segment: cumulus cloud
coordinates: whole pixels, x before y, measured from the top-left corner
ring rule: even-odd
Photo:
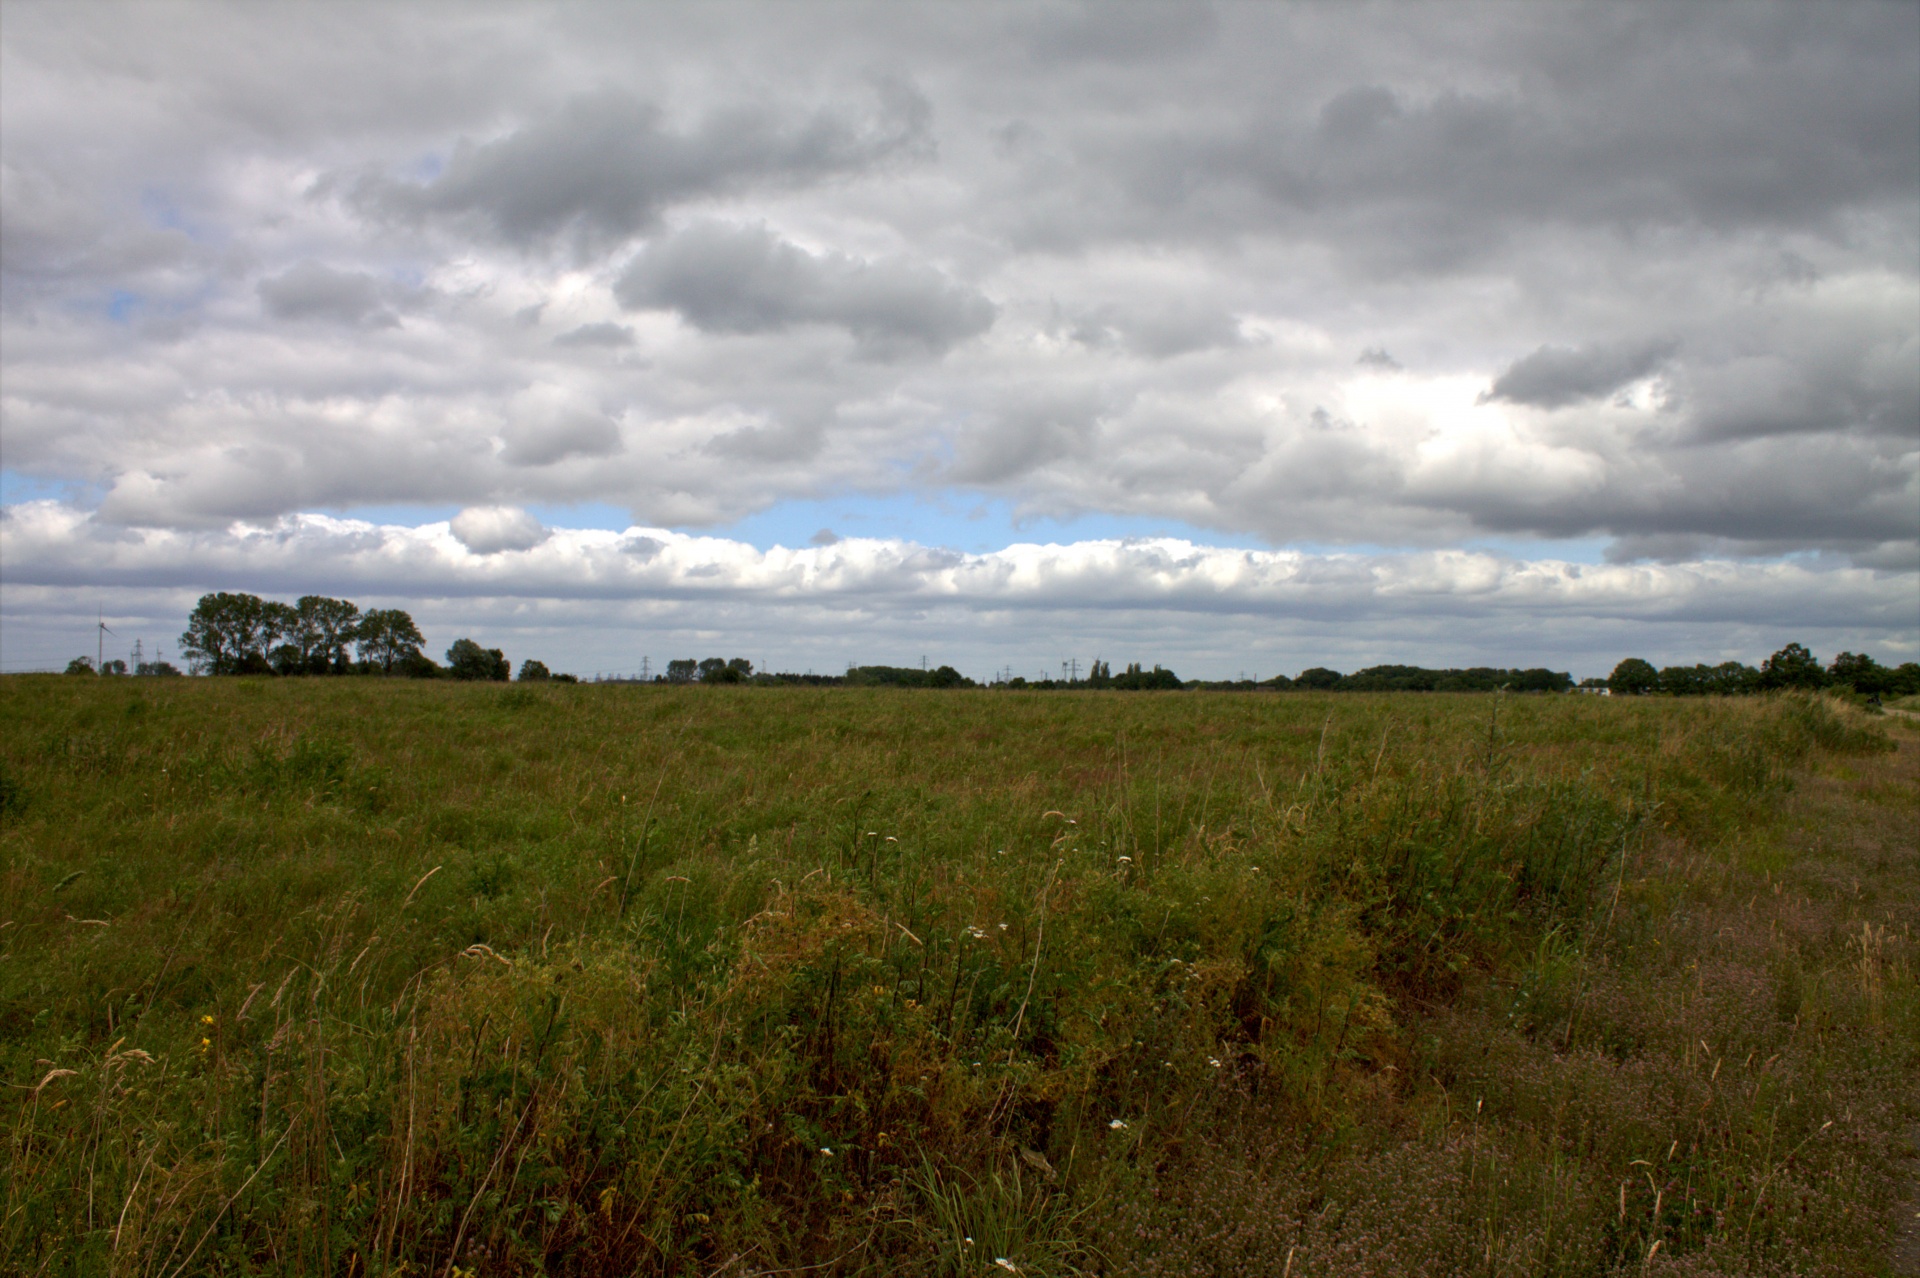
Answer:
[[[701,223],[654,243],[628,266],[614,286],[615,297],[629,309],[669,309],[705,332],[723,334],[776,333],[798,325],[819,324],[846,329],[866,353],[886,357],[913,351],[936,355],[990,327],[996,309],[982,294],[960,286],[928,266],[896,259],[871,262],[835,253],[813,255],[764,228]]]
[[[412,183],[378,175],[363,175],[350,189],[354,205],[370,212],[416,219],[454,219],[474,224],[522,248],[568,236],[584,249],[615,244],[652,226],[662,211],[671,205],[756,184],[795,185],[855,172],[924,148],[930,113],[925,99],[903,81],[882,82],[873,109],[858,115],[826,109],[795,117],[774,108],[742,104],[712,113],[692,128],[674,129],[658,106],[614,90],[578,97],[554,112],[486,142],[461,141],[437,177]]]
[[[1199,614],[1291,615],[1303,612],[1378,619],[1413,613],[1502,611],[1517,620],[1538,613],[1659,619],[1737,617],[1783,625],[1841,621],[1863,626],[1897,624],[1910,603],[1911,577],[1846,568],[1694,561],[1661,566],[1597,566],[1460,551],[1362,555],[1226,549],[1167,538],[1014,545],[991,553],[969,554],[892,539],[842,538],[763,550],[734,540],[639,528],[616,531],[547,529],[525,510],[508,507],[468,508],[447,523],[408,527],[313,515],[197,533],[120,529],[58,502],[9,506],[4,521],[13,582],[48,585],[76,579],[179,582],[252,581],[284,589],[302,580],[327,580],[388,597],[422,590],[535,599],[659,596],[833,602],[849,607],[908,608],[938,601],[977,610],[1166,608]]]
[[[1087,313],[1072,327],[1071,339],[1091,348],[1120,348],[1155,359],[1165,359],[1198,351],[1237,346],[1245,340],[1237,317],[1225,311],[1175,299],[1160,301],[1158,305],[1102,306]]]
[[[1656,372],[1675,352],[1674,342],[1660,340],[1628,345],[1602,345],[1580,348],[1543,346],[1512,364],[1494,382],[1484,398],[1552,409],[1607,396]]]
[[[388,289],[379,281],[366,273],[335,270],[314,261],[304,261],[275,277],[260,280],[257,289],[265,309],[274,318],[288,320],[314,320],[371,327],[393,327],[400,321],[387,306]]]
[[[545,384],[521,392],[507,403],[508,420],[503,430],[501,458],[511,467],[546,467],[573,457],[593,459],[608,457],[622,450],[623,442],[617,423],[588,396],[562,385]]]
[[[27,6],[9,12],[0,87],[0,410],[9,475],[100,495],[92,519],[170,547],[319,510],[581,506],[688,533],[835,491],[1185,525],[1224,540],[1445,551],[1492,537],[1605,544],[1623,572],[1802,555],[1892,573],[1920,554],[1920,126],[1911,105],[1920,32],[1900,6],[1777,4],[1721,9],[1460,5],[1376,15],[1337,6],[837,10],[768,5],[725,23],[696,8],[501,10],[473,23],[383,11]],[[623,565],[672,557],[650,532],[618,553]],[[1356,567],[1318,558],[1301,570],[1324,584]],[[1720,590],[1710,574],[1670,578],[1676,590]]]
[[[632,327],[607,321],[582,324],[554,338],[555,346],[597,347],[612,348],[632,346],[636,340]]]
[[[453,538],[468,551],[477,556],[489,556],[508,551],[528,551],[544,543],[553,534],[526,510],[510,507],[470,507],[458,512],[447,525]]]
[[[1070,386],[1049,389],[1019,397],[986,420],[971,424],[959,438],[953,477],[961,482],[987,484],[1030,473],[1042,466],[1083,455],[1092,449],[1103,405],[1098,389]]]

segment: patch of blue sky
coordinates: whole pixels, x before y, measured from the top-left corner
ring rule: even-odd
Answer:
[[[142,190],[140,197],[140,207],[145,220],[151,225],[161,229],[176,230],[196,241],[203,241],[209,238],[204,228],[189,219],[177,203],[164,191],[150,187]]]
[[[52,500],[89,507],[97,505],[101,493],[98,486],[83,481],[37,477],[0,467],[0,505],[10,505],[32,501]]]
[[[1525,561],[1551,560],[1586,565],[1599,565],[1605,562],[1605,551],[1612,541],[1611,537],[1597,537],[1566,539],[1534,539],[1522,537],[1483,537],[1466,540],[1459,549],[1490,553]]]
[[[109,294],[106,309],[107,314],[114,322],[123,324],[131,322],[134,316],[143,308],[144,300],[140,294],[128,290],[116,289]]]

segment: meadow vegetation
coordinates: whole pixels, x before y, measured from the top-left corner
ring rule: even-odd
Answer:
[[[0,1068],[7,1083],[0,1269],[29,1274],[1646,1274],[1884,1273],[1920,1073],[1913,928],[1920,919],[1920,740],[1911,721],[1802,693],[1731,699],[1360,693],[1250,696],[266,679],[80,680],[0,679]]]

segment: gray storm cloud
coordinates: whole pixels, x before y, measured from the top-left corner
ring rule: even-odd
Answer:
[[[936,355],[990,327],[996,314],[993,304],[976,291],[959,286],[928,266],[897,260],[866,261],[839,254],[812,254],[762,228],[701,223],[651,245],[631,263],[615,283],[614,294],[624,307],[674,310],[705,333],[767,334],[809,323],[846,329],[866,351],[885,356],[913,350]]]
[[[386,304],[386,290],[378,280],[364,273],[335,270],[308,260],[275,277],[260,280],[257,288],[266,311],[275,318],[297,320],[315,319],[350,325],[390,327],[400,322]]]
[[[1652,341],[1639,344],[1574,348],[1543,346],[1515,362],[1496,379],[1484,398],[1547,408],[1558,408],[1607,396],[1657,371],[1675,353],[1676,345],[1669,341]]]
[[[616,243],[652,226],[662,210],[677,203],[753,186],[805,184],[860,170],[923,148],[929,110],[923,98],[899,81],[881,84],[877,107],[863,119],[824,109],[796,119],[778,110],[744,104],[716,111],[689,128],[674,129],[658,106],[613,90],[585,96],[494,140],[477,143],[462,138],[438,175],[424,182],[405,182],[370,173],[352,185],[351,202],[368,211],[405,218],[466,220],[515,245],[528,246],[570,234],[586,249]]]
[[[209,536],[317,511],[610,509],[648,527],[713,528],[832,492],[1182,524],[1203,539],[1444,552],[1491,538],[1571,545],[1622,565],[1780,558],[1913,580],[1920,556],[1920,35],[1909,5],[1817,5],[813,7],[493,8],[455,22],[436,10],[14,5],[0,39],[0,427],[9,494],[82,493],[100,527]],[[504,557],[535,574],[555,551],[545,542]],[[1680,575],[1670,589],[1712,591],[1717,577]]]

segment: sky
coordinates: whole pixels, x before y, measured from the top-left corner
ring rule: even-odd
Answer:
[[[411,610],[435,654],[461,636],[588,676],[719,654],[791,671],[947,662],[976,677],[1137,660],[1209,679],[1384,664],[1539,666],[1603,675],[1620,659],[1755,662],[1787,643],[1920,660],[1920,4],[697,4],[70,5],[8,0],[0,30],[0,670],[59,668],[97,642],[171,652],[200,593],[327,594]]]

